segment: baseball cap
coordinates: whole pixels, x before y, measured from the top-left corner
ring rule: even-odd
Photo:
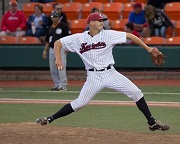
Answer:
[[[9,2],[10,6],[12,4],[17,4],[17,1],[15,0],[10,0]]]
[[[59,13],[55,11],[52,11],[51,14],[51,18],[58,18],[59,17]]]
[[[142,7],[142,4],[138,2],[136,2],[133,6],[134,8],[141,7]]]
[[[101,14],[96,12],[97,13],[91,13],[87,18],[87,24],[91,23],[89,22],[91,21],[101,20],[105,21],[109,19],[107,18],[103,18]]]

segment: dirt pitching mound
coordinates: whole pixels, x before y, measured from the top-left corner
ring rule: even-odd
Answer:
[[[171,135],[163,134],[161,135],[156,133],[148,134],[142,134],[123,132],[98,129],[90,128],[65,127],[59,127],[50,125],[46,126],[41,126],[37,124],[29,122],[30,123],[1,123],[0,126],[0,137],[1,135],[0,142],[2,144],[73,144],[127,144],[178,144],[180,143],[180,139],[178,135]]]

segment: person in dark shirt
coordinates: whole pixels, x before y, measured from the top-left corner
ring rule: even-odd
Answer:
[[[151,5],[147,5],[145,8],[145,15],[148,22],[149,27],[151,31],[151,36],[160,36],[165,38],[166,36],[166,31],[169,26],[170,26],[174,31],[175,27],[172,22],[166,14],[166,13],[159,9],[157,9],[153,6]]]
[[[53,6],[54,11],[58,12],[59,14],[59,19],[62,23],[63,22],[67,24],[67,17],[65,13],[63,12],[62,11],[62,4],[58,3],[54,3]],[[52,25],[52,21],[50,15],[49,18],[48,26],[51,26]]]
[[[55,63],[54,43],[57,40],[63,37],[70,35],[71,33],[68,26],[64,22],[60,21],[59,20],[59,13],[55,11],[54,10],[51,14],[52,25],[49,27],[46,36],[46,40],[45,38],[46,43],[42,56],[45,60],[47,57],[47,52],[49,48],[49,61],[51,76],[54,83],[54,88],[53,86],[52,90],[60,91],[58,90],[67,90],[67,82],[66,69],[65,69],[61,71],[58,70]],[[63,64],[66,66],[66,53],[65,51],[61,53],[61,56]]]

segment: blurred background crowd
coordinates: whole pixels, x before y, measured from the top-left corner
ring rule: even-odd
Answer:
[[[53,10],[59,13],[59,21],[65,23],[69,28],[72,34],[89,30],[86,19],[89,14],[93,12],[97,12],[101,13],[103,17],[107,17],[109,20],[104,22],[104,30],[112,29],[132,33],[137,36],[144,40],[151,37],[172,38],[177,38],[179,41],[180,33],[180,17],[178,11],[180,12],[179,8],[180,4],[179,0],[124,0],[58,0],[12,0],[4,1],[6,0],[1,0],[1,4],[0,29],[0,37],[4,37],[11,36],[20,38],[25,37],[35,37],[38,41],[39,44],[44,44],[46,35],[49,27],[53,24],[50,16]],[[133,44],[132,42],[127,40],[126,44]]]

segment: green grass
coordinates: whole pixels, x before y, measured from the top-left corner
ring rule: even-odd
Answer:
[[[80,90],[80,87],[73,87],[69,88],[67,92],[54,92],[45,87],[46,88],[6,88],[0,89],[0,98],[12,98],[31,99],[55,99],[72,100],[76,98],[77,98],[78,95]],[[145,99],[148,101],[156,101],[161,102],[159,101],[170,102],[180,102],[180,88],[178,87],[141,87],[141,89],[145,96]],[[106,89],[98,93],[94,98],[94,100],[103,100],[122,101],[130,101],[132,100],[123,95],[108,89]],[[161,94],[153,94],[155,92]],[[160,93],[164,93],[166,94],[162,94]]]
[[[141,112],[135,107],[121,106],[123,107],[117,106],[88,106],[83,109],[66,117],[64,117],[53,122],[52,125],[62,126],[79,127],[89,127],[107,129],[113,130],[128,131],[144,133],[150,133],[147,126],[146,120]],[[36,118],[43,116],[48,116],[52,114],[58,110],[62,107],[62,105],[54,104],[17,104],[0,104],[0,110],[1,114],[0,121],[2,123],[6,123],[29,122],[34,122]],[[169,123],[172,127],[170,131],[166,132],[166,134],[180,134],[180,130],[178,126],[179,124],[178,113],[177,113],[179,109],[175,108],[150,107],[151,110],[154,116],[161,121]]]
[[[152,133],[148,129],[145,117],[143,115],[136,106],[96,106],[88,105],[83,109],[66,117],[64,117],[53,122],[52,125],[64,126],[81,127],[89,127],[107,129],[125,131],[130,131],[144,133]],[[54,104],[0,104],[0,123],[6,123],[29,122],[34,122],[36,118],[43,116],[48,116],[54,113],[64,105]],[[52,92],[46,87],[41,88],[4,88],[0,89],[0,98],[7,98],[30,99],[67,99],[71,100],[75,99],[78,95],[80,87],[75,87],[69,88],[69,91],[65,92]],[[145,97],[147,101],[159,101],[176,102],[180,102],[180,91],[179,87],[141,87],[141,90],[145,93]],[[175,108],[157,107],[150,106],[150,109],[154,117],[158,119],[171,125],[171,130],[162,134],[180,134],[179,121],[180,117],[180,113],[179,108]],[[93,99],[100,100],[110,100],[114,101],[118,100],[123,101],[133,101],[125,96],[117,93],[112,93],[115,92],[106,88]],[[154,92],[159,93],[167,93],[165,94],[153,94]],[[74,92],[68,92],[72,90]],[[161,133],[160,131],[156,133]]]

